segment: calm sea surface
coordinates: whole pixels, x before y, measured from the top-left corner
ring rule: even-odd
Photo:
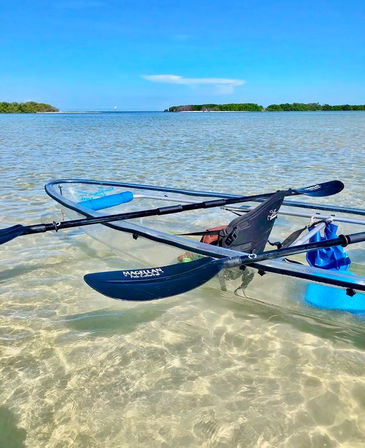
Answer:
[[[113,301],[94,292],[81,280],[85,273],[116,268],[119,256],[78,230],[22,237],[0,247],[0,447],[81,447],[218,447],[359,448],[365,445],[365,332],[328,325],[308,319],[295,319],[286,313],[247,301],[235,303],[221,293],[201,288],[178,297],[142,304]],[[56,212],[55,204],[44,192],[43,185],[52,179],[71,177],[105,179],[247,194],[338,179],[345,183],[346,189],[331,201],[341,205],[364,207],[365,141],[365,112],[318,113],[222,113],[188,114],[140,113],[25,115],[0,115],[1,228],[16,223],[30,224],[53,219]]]

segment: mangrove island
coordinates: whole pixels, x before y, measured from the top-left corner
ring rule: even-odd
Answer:
[[[192,112],[225,111],[253,111],[255,112],[263,110],[263,107],[257,104],[253,103],[234,103],[230,104],[212,104],[192,105],[172,106],[164,112]]]
[[[55,107],[45,103],[39,103],[32,101],[22,103],[12,102],[13,103],[5,102],[0,102],[0,113],[29,113],[50,112],[58,112],[59,110]]]
[[[365,105],[330,105],[326,104],[322,105],[318,103],[292,103],[272,104],[265,108],[262,106],[255,103],[233,103],[231,104],[213,104],[189,105],[173,106],[165,110],[165,112],[207,112],[230,111],[250,112],[273,111],[330,111],[354,111],[365,110]]]

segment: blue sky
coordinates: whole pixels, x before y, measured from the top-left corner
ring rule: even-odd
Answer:
[[[0,0],[0,101],[24,101],[31,100],[48,102],[64,110],[109,110],[116,106],[121,110],[161,110],[171,105],[197,103],[255,102],[265,106],[271,103],[300,101],[305,102],[365,104],[365,1],[343,0],[270,0],[219,0],[132,0]]]

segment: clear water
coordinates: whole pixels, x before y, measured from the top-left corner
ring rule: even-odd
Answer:
[[[110,300],[89,289],[82,279],[85,273],[118,268],[118,256],[80,231],[22,237],[2,246],[0,254],[0,447],[7,447],[240,447],[365,447],[365,333],[360,329],[342,328],[304,317],[292,316],[275,308],[248,301],[237,304],[226,294],[205,287],[171,299],[138,305]],[[344,181],[347,189],[332,200],[341,205],[364,207],[365,141],[365,112],[323,113],[241,113],[173,114],[153,113],[25,115],[0,115],[1,228],[16,223],[30,224],[54,218],[56,207],[43,191],[43,185],[51,179],[71,177],[96,178],[240,193],[270,191],[289,186],[301,186],[337,178]]]

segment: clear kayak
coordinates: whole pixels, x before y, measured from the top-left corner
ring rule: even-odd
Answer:
[[[365,284],[365,247],[363,242],[345,249],[351,262],[349,269],[326,269],[308,264],[305,255],[296,255],[292,257],[253,263],[243,270],[239,267],[225,269],[206,285],[230,293],[239,298],[249,298],[276,306],[289,308],[299,313],[308,308],[318,309],[319,314],[328,313],[329,309],[335,312],[348,312],[360,317],[365,314],[365,294],[361,292]],[[118,252],[125,264],[137,269],[165,266],[196,260],[201,257],[225,258],[241,256],[244,251],[207,242],[212,235],[204,235],[206,229],[220,229],[239,216],[247,214],[256,207],[260,200],[242,205],[229,205],[207,209],[189,210],[182,213],[167,212],[159,216],[152,216],[109,222],[99,225],[88,225],[83,229],[90,235]],[[171,210],[178,205],[191,204],[208,200],[236,198],[240,195],[213,192],[189,190],[119,182],[77,179],[61,179],[48,183],[45,187],[47,194],[57,201],[65,215],[71,219],[84,217],[89,218],[114,214],[171,206]],[[328,205],[323,202],[317,204],[284,199],[280,208],[274,212],[275,225],[270,233],[270,242],[283,242],[291,236],[291,246],[303,244],[318,236],[329,223],[336,224],[342,232],[362,232],[365,225],[365,210]],[[305,231],[295,232],[298,228],[303,229],[303,224]]]

